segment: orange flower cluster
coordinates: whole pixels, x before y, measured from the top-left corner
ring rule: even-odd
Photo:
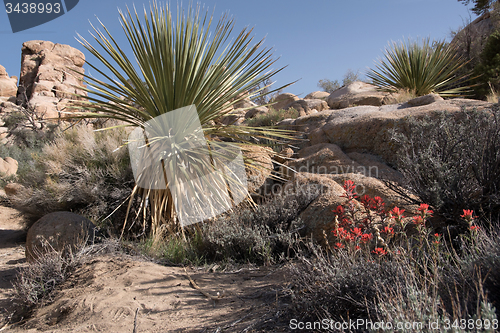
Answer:
[[[390,210],[386,210],[385,205],[382,198],[377,196],[373,198],[365,194],[359,201],[363,207],[361,209],[356,201],[359,197],[356,192],[356,187],[352,180],[346,180],[343,186],[346,193],[342,196],[347,198],[346,202],[335,209],[334,212],[336,216],[336,227],[332,231],[333,235],[336,239],[334,248],[338,250],[343,249],[352,249],[356,251],[360,250],[364,247],[373,247],[372,253],[380,257],[385,255],[389,252],[387,245],[391,239],[397,232],[405,232],[406,224],[404,221],[404,209],[395,207]],[[414,218],[414,222],[419,230],[425,229],[425,221],[432,216],[433,211],[429,209],[429,205],[422,203],[418,209],[419,215]],[[438,237],[434,241],[439,242]]]

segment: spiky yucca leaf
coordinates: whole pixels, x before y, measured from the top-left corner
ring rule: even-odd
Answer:
[[[469,77],[470,73],[459,75],[461,69],[466,65],[467,61],[457,56],[454,48],[443,41],[431,43],[428,37],[420,43],[416,41],[400,42],[401,43],[392,42],[385,51],[385,59],[380,59],[376,65],[376,69],[370,69],[367,74],[368,78],[383,91],[394,92],[405,90],[411,91],[420,96],[432,93],[436,93],[444,97],[455,97],[470,92],[471,85],[462,85],[463,81]]]
[[[146,122],[183,107],[195,105],[202,128],[212,154],[222,140],[228,139],[232,142],[246,144],[250,137],[271,137],[282,139],[290,138],[290,132],[282,130],[218,125],[214,121],[230,111],[232,106],[244,98],[245,94],[283,69],[272,70],[271,66],[276,62],[271,57],[271,50],[262,48],[263,39],[252,46],[251,30],[244,29],[233,41],[229,40],[234,26],[233,20],[223,14],[211,35],[213,17],[199,6],[189,8],[186,12],[178,6],[176,23],[173,19],[169,6],[161,7],[154,0],[148,13],[145,8],[142,21],[135,7],[133,13],[127,8],[126,14],[119,10],[122,26],[135,58],[136,66],[104,25],[100,23],[105,32],[95,28],[92,36],[104,52],[99,51],[79,34],[80,42],[112,75],[92,64],[87,64],[106,79],[100,80],[85,74],[84,80],[87,85],[88,102],[82,104],[85,112],[75,114],[72,118],[113,118],[143,129],[147,126]],[[142,191],[142,198],[151,205],[151,228],[153,236],[175,231],[174,214],[174,201],[171,191],[151,188],[146,190],[135,187],[133,195]],[[172,159],[164,162],[173,164],[189,160],[193,169],[202,175],[212,167],[195,152],[184,149],[172,154]],[[200,190],[210,190],[217,198],[221,184],[205,183],[204,188],[182,187],[182,194],[197,196],[204,195]],[[149,145],[166,138],[161,136],[150,138]],[[180,178],[190,178],[186,174],[177,173]]]

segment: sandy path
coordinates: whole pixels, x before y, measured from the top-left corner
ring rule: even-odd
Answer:
[[[200,268],[188,268],[187,272],[199,287],[214,297],[221,296],[217,301],[210,300],[198,290],[193,288],[182,267],[168,267],[122,255],[108,255],[91,258],[86,264],[76,269],[74,273],[56,292],[53,303],[36,309],[32,317],[17,327],[6,326],[2,329],[2,322],[8,314],[12,289],[11,283],[19,267],[25,265],[22,224],[15,210],[0,206],[0,331],[11,332],[214,332],[287,332],[285,324],[276,322],[276,315],[283,305],[282,291],[285,284],[285,270],[276,267],[244,268],[234,272],[209,272]]]
[[[11,208],[5,207],[0,205],[0,328],[2,328],[4,320],[10,313],[12,290],[12,283],[15,278],[17,269],[22,266],[26,265],[24,243],[26,234],[23,230],[22,218],[19,216],[19,212]]]

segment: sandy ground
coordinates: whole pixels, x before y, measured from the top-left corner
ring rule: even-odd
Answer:
[[[277,267],[261,268],[242,268],[232,272],[207,272],[207,269],[195,268],[169,267],[123,255],[94,257],[75,271],[69,279],[58,288],[52,303],[35,309],[31,317],[20,324],[3,326],[7,317],[14,311],[12,303],[12,282],[16,275],[16,270],[25,265],[22,224],[15,210],[0,206],[0,331],[11,332],[207,332],[287,332],[286,323],[277,322],[277,315],[283,308],[285,300],[282,291],[286,285],[285,270]],[[211,300],[191,285],[188,275],[204,291],[218,300]]]
[[[17,211],[11,208],[5,207],[0,205],[0,330],[5,322],[5,320],[11,313],[10,309],[12,305],[11,299],[12,293],[12,281],[16,278],[17,270],[26,264],[24,243],[26,234],[23,230],[23,219]]]

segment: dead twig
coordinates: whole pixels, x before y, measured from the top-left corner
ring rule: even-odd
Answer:
[[[199,291],[206,297],[211,300],[216,301],[220,300],[220,294],[218,297],[210,295],[209,293],[201,289],[190,276],[187,271],[185,267],[184,266],[184,270],[186,275],[190,282],[191,286]]]
[[[139,310],[139,308],[137,308],[135,313],[134,324],[133,333],[137,333],[138,332],[137,327],[137,318]]]

